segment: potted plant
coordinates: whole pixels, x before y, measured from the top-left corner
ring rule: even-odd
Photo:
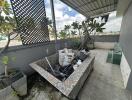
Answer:
[[[0,32],[1,34],[6,35],[6,36],[8,39],[7,43],[3,49],[0,49],[0,58],[1,58],[0,60],[4,67],[4,72],[2,73],[0,73],[0,100],[18,100],[16,99],[20,100],[18,98],[18,96],[26,95],[27,93],[27,80],[26,75],[24,75],[21,71],[14,69],[8,68],[9,64],[10,61],[14,61],[16,60],[15,57],[13,57],[5,56],[4,53],[8,47],[10,42],[10,40],[11,40],[18,36],[18,34],[14,31],[16,24],[14,19],[15,18],[10,15],[12,15],[12,11],[10,7],[10,5],[7,0],[3,0],[1,1],[0,2]],[[4,13],[4,16],[1,14]],[[15,94],[17,95],[14,95]]]
[[[7,67],[9,66],[9,62],[11,61],[15,61],[16,59],[15,57],[3,56],[1,60],[2,64],[3,62],[4,69],[4,73],[0,74],[0,96],[1,100],[5,100],[8,99],[10,100],[15,99],[19,97],[27,94],[27,82],[26,75],[24,75],[21,71],[11,68]]]
[[[2,58],[2,62],[4,65],[5,69],[4,73],[5,71],[5,77],[8,77],[8,69],[9,57],[7,56],[3,56]],[[16,58],[12,58],[13,62],[15,59]]]

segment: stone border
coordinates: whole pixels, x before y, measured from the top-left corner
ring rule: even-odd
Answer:
[[[91,55],[76,69],[78,70],[76,70],[63,82],[58,79],[48,72],[43,68],[36,63],[40,62],[45,60],[43,59],[44,60],[39,60],[30,64],[31,67],[36,71],[49,82],[61,92],[66,96],[70,98],[71,99],[75,99],[79,92],[79,91],[83,85],[88,76],[93,68],[94,60],[95,57],[92,55]],[[51,56],[53,55],[49,56],[49,57],[53,57]]]

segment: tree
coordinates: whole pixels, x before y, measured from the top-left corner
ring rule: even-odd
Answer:
[[[80,38],[81,39],[82,39],[81,36],[81,31],[82,25],[79,25],[79,23],[77,21],[72,23],[73,29],[78,30]]]
[[[3,34],[7,36],[8,37],[8,41],[5,47],[0,51],[0,55],[2,55],[3,51],[5,51],[6,47],[7,49],[10,42],[10,40],[15,38],[17,35],[14,36],[14,29],[16,26],[15,20],[14,17],[12,17],[13,12],[12,12],[10,4],[6,1],[5,0],[1,0],[0,3],[0,34]],[[8,64],[10,60],[8,56],[3,56],[1,62],[2,60],[2,62],[5,66],[4,65],[5,69],[5,77],[8,77]],[[14,60],[14,58],[11,59]]]
[[[47,19],[47,24],[49,27],[53,27],[52,24],[52,20],[49,19],[49,18],[45,18]]]
[[[55,35],[54,30],[52,24],[53,23],[52,20],[51,21],[48,17],[47,19],[47,23],[50,36],[55,39],[56,36]]]
[[[63,30],[62,29],[59,33],[59,37],[62,39],[66,39],[67,35],[67,33]]]
[[[69,38],[71,34],[70,35],[70,30],[71,26],[69,25],[65,25],[64,29],[66,32],[68,36],[69,34]]]
[[[100,22],[102,23],[97,22],[95,19],[96,18],[91,18],[87,19],[87,20],[82,22],[82,27],[84,35],[84,39],[79,48],[80,49],[86,49],[89,47],[87,45],[91,43],[93,44],[93,48],[94,46],[94,39],[90,37],[92,36],[89,35],[94,34],[94,36],[96,32],[103,32],[104,29],[106,29],[102,27],[106,24],[106,22],[104,23]]]
[[[10,30],[11,32],[15,26],[15,21],[13,17],[10,16],[13,14],[11,8],[10,9],[10,4],[8,2],[3,0],[2,2],[1,0],[1,4],[0,17],[0,33],[9,34]],[[1,14],[4,13],[4,15]]]
[[[73,37],[76,35],[76,31],[71,31],[72,38]]]
[[[14,17],[12,17],[13,12],[12,11],[10,5],[7,1],[1,0],[0,3],[1,8],[0,11],[0,34],[3,34],[7,36],[8,37],[8,41],[4,49],[3,48],[1,52],[0,50],[0,54],[7,48],[10,42],[10,35],[13,34],[13,30],[15,27],[16,26]]]

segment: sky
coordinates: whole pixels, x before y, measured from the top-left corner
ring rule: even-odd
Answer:
[[[85,17],[69,7],[60,1],[58,0],[54,0],[55,15],[56,21],[57,30],[59,31],[63,29],[64,27],[64,25],[71,25],[73,21],[77,21],[80,22],[86,19],[85,18]],[[45,0],[46,10],[47,18],[48,16],[51,20],[52,19],[51,16],[51,11],[50,0]]]
[[[54,0],[54,4],[55,12],[56,23],[57,31],[63,30],[64,29],[64,25],[70,25],[75,21],[81,22],[81,21],[85,20],[85,16],[84,16],[81,14],[77,12],[73,9],[68,6],[60,1],[61,0]],[[115,32],[120,31],[121,23],[121,18],[116,18],[116,12],[112,12],[109,16],[109,18],[107,24],[103,27],[107,28],[103,31],[106,32],[112,32],[110,31]],[[48,18],[52,20],[51,13],[51,11],[50,0],[43,0],[45,1],[46,15]],[[8,2],[11,0],[7,0]]]
[[[73,21],[77,21],[80,22],[84,20],[85,20],[85,16],[82,15],[71,8],[65,4],[63,3],[59,0],[54,0],[54,4],[55,12],[56,22],[57,30],[59,31],[63,29],[64,27],[64,25],[71,25]],[[112,32],[110,31],[115,32],[120,31],[121,23],[121,18],[116,18],[116,12],[112,12],[109,16],[109,18],[107,24],[103,27],[107,28],[103,31],[106,32]],[[50,0],[45,0],[46,10],[47,18],[48,16],[51,20],[52,19],[51,16]]]

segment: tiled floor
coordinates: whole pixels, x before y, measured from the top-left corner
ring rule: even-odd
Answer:
[[[107,53],[108,55],[108,50],[104,50],[96,49],[91,51],[96,57],[95,59],[94,70],[91,75],[86,81],[85,84],[81,90],[78,96],[78,99],[81,100],[132,100],[132,92],[128,91],[124,89],[122,77],[121,73],[120,68],[118,65],[114,65],[109,63],[106,63]]]
[[[108,54],[108,50],[102,50],[96,49],[91,51],[95,56],[95,60],[94,69],[90,76],[86,81],[78,96],[78,100],[132,100],[132,92],[125,90],[123,86],[122,76],[121,73],[120,68],[118,65],[114,65],[109,63],[106,63],[106,59]],[[29,96],[28,96],[23,100],[70,100],[65,97],[51,85],[45,81],[39,81],[41,80],[37,78],[37,79],[35,82],[35,83],[31,89],[30,92]]]

